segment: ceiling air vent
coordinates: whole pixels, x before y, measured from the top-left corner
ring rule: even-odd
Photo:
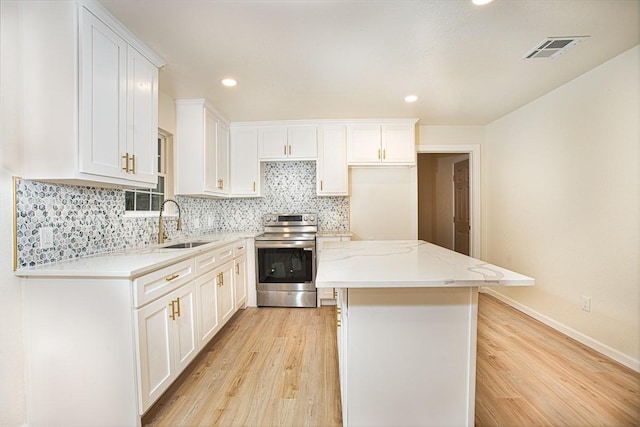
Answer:
[[[575,37],[549,37],[538,43],[536,47],[529,51],[522,59],[546,58],[550,59],[554,59],[589,37],[590,36],[577,36]]]

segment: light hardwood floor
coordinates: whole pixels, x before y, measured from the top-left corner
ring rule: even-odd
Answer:
[[[479,310],[476,391],[476,426],[640,426],[640,374],[613,361],[486,294],[480,294]]]
[[[335,315],[332,306],[319,309],[266,308],[241,310],[213,340],[202,353],[143,419],[143,424],[150,426],[340,426],[341,419],[335,338]],[[480,294],[479,302],[478,352],[476,398],[476,426],[640,426],[640,375],[608,359],[485,294]]]

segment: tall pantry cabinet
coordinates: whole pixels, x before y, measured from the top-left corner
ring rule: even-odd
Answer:
[[[22,95],[21,100],[25,115],[22,131],[24,153],[23,178],[78,184],[97,184],[105,186],[155,187],[157,178],[158,68],[164,65],[163,61],[136,38],[95,1],[84,0],[73,2],[20,2],[21,31],[19,43],[23,60],[21,78]]]

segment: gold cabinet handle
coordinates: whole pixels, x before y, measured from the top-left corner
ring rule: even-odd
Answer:
[[[181,315],[181,308],[180,299],[178,296],[176,300],[177,306],[177,316],[180,317]]]
[[[378,149],[378,159],[381,159],[381,151],[382,150]]]
[[[236,274],[239,275],[240,273],[239,268],[239,264],[237,264],[235,265],[236,269]]]
[[[129,171],[129,157],[128,153],[124,153],[126,154],[122,155],[122,159],[124,160],[124,167],[121,169],[124,170],[127,174]]]
[[[217,184],[217,188],[221,190],[223,189],[224,185],[223,179],[218,179]]]
[[[321,180],[320,183],[320,189],[322,192],[323,188],[323,180]]]
[[[291,145],[289,145],[289,153],[287,154],[291,155],[292,149],[291,150]]]
[[[253,190],[255,193],[256,189],[256,183],[254,180],[253,185]]]
[[[383,159],[386,159],[386,149],[383,149]]]
[[[171,307],[171,313],[170,318],[173,320],[175,320],[176,312],[175,305],[175,301],[171,301],[171,303],[169,304]]]
[[[337,299],[337,292],[335,288],[333,290],[333,298],[336,299]]]
[[[172,275],[165,277],[166,282],[167,281],[171,281],[177,278],[178,276],[179,278],[179,274],[172,274]]]
[[[284,145],[284,154],[286,157],[287,153],[287,145]]]
[[[136,174],[136,160],[135,155],[134,153],[131,157],[132,163],[131,173],[134,174]]]

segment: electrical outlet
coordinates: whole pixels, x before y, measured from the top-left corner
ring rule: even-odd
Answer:
[[[43,227],[39,229],[40,247],[42,249],[48,249],[53,247],[53,229],[50,227]]]
[[[198,218],[194,218],[193,225],[194,229],[199,229],[200,227],[200,219]]]
[[[591,298],[587,296],[582,296],[582,310],[587,311],[585,312],[590,312],[591,308]]]

